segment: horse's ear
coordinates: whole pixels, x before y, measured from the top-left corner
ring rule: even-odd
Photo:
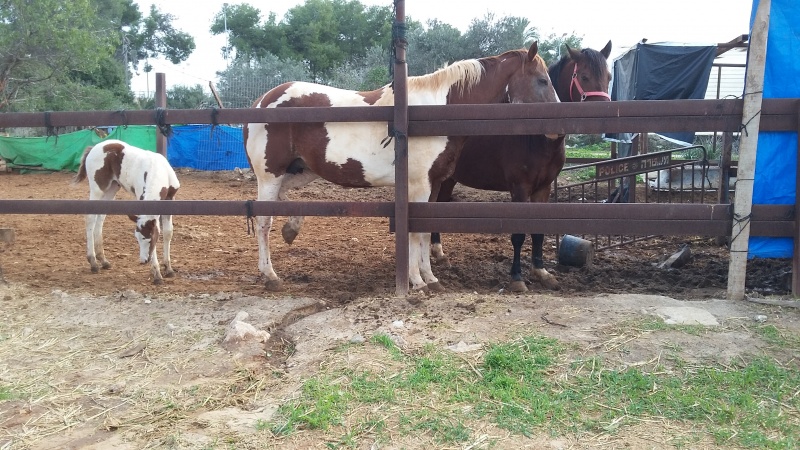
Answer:
[[[600,51],[600,52],[607,60],[610,55],[612,44],[611,40],[609,40],[605,47]]]
[[[528,52],[528,59],[529,61],[533,61],[538,52],[538,41],[534,41],[531,45]]]
[[[138,215],[128,215],[129,219],[134,222],[138,222]]]
[[[582,54],[580,50],[573,49],[566,44],[564,44],[567,50],[569,55],[572,60],[577,62],[577,61],[581,60],[582,56]]]

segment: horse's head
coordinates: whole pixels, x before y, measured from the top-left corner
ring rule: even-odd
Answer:
[[[548,69],[546,64],[542,57],[538,54],[538,42],[534,42],[526,52],[521,51],[522,63],[520,67],[511,77],[508,83],[507,93],[509,103],[515,103],[559,102],[559,100],[548,73]]]
[[[157,216],[141,216],[129,215],[129,218],[136,223],[134,234],[139,245],[140,255],[140,263],[143,264],[149,263],[152,256],[154,254],[160,231],[159,221]]]
[[[559,69],[559,73],[555,74],[551,71],[551,76],[557,77],[557,90],[562,101],[611,101],[608,92],[611,79],[611,74],[608,68],[607,60],[610,54],[612,44],[610,40],[603,49],[599,51],[587,48],[582,50],[574,49],[565,44],[568,53],[555,67]]]

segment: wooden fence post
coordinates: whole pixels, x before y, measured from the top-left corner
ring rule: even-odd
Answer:
[[[396,295],[405,296],[409,291],[409,249],[408,182],[408,108],[407,85],[406,47],[405,28],[405,0],[395,0],[395,17],[393,34],[394,52],[393,67],[394,121],[392,125],[395,143],[395,233],[396,255]]]
[[[155,104],[156,108],[167,108],[166,96],[165,73],[156,73]],[[166,157],[167,155],[167,139],[157,126],[156,141],[156,148],[157,152]]]
[[[747,260],[749,248],[750,224],[756,155],[760,123],[770,12],[770,0],[759,0],[750,41],[743,104],[742,123],[744,127],[741,133],[731,239],[730,260],[728,278],[727,297],[731,300],[742,300],[744,296]]]

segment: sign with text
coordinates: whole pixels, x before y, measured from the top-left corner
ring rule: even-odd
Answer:
[[[613,160],[596,164],[595,180],[600,181],[661,169],[670,166],[672,161],[672,152],[664,152],[656,154],[648,154],[637,156],[618,159]]]

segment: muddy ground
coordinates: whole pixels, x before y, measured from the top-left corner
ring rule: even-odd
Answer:
[[[509,294],[506,290],[512,248],[506,235],[445,235],[442,240],[451,265],[436,265],[433,270],[448,292],[431,297],[395,297],[394,243],[387,219],[310,217],[293,245],[286,245],[279,237],[284,218],[275,219],[272,260],[286,290],[267,293],[257,273],[258,247],[244,217],[176,216],[171,258],[178,275],[155,287],[146,268],[138,263],[132,224],[125,216],[108,216],[105,227],[105,247],[114,268],[92,275],[85,257],[84,218],[77,215],[29,216],[0,214],[0,228],[14,229],[15,241],[0,244],[0,384],[22,394],[0,403],[0,448],[222,448],[225,441],[234,448],[326,448],[319,434],[305,433],[280,441],[256,430],[256,420],[266,420],[281,400],[292,396],[302,380],[315,372],[344,341],[386,330],[401,335],[408,348],[427,344],[486,343],[530,329],[573,343],[584,352],[599,352],[620,365],[649,360],[665,338],[633,333],[624,354],[605,344],[620,338],[616,325],[643,315],[658,315],[659,308],[693,306],[708,310],[730,331],[696,339],[678,337],[684,357],[716,360],[763,352],[759,342],[742,342],[735,323],[759,316],[795,333],[799,330],[797,308],[726,301],[728,250],[705,238],[656,238],[597,253],[590,268],[558,266],[555,239],[548,235],[545,247],[546,268],[557,276],[561,288],[552,291],[532,282],[528,294]],[[608,436],[518,437],[489,427],[494,448],[577,448],[598,447],[667,448],[677,430],[632,427]],[[87,185],[70,185],[72,173],[0,174],[0,199],[86,199]],[[239,200],[256,198],[256,182],[239,172],[207,173],[181,170],[178,199]],[[747,293],[750,298],[786,299],[791,264],[789,260],[756,260],[748,262]],[[392,189],[345,190],[317,181],[290,196],[299,200],[391,201]],[[232,347],[221,345],[228,324],[240,310],[249,313],[248,323],[272,334],[268,342]],[[692,257],[686,266],[665,271],[656,265],[688,243]],[[508,194],[457,189],[461,201],[508,201]],[[402,437],[374,448],[425,448],[431,441]],[[181,405],[180,414],[152,406],[166,401]],[[186,401],[188,389],[207,395],[205,402]],[[390,328],[399,319],[404,323],[402,330]]]

